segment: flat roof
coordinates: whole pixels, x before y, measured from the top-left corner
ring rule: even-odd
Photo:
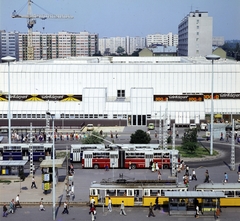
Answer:
[[[0,161],[0,166],[22,166],[27,165],[25,164],[29,161],[25,160],[11,160],[7,161]]]
[[[42,168],[52,167],[53,161],[54,160],[51,159],[47,160],[43,160],[40,165],[41,169]],[[57,168],[61,168],[63,163],[65,160],[65,158],[58,158],[60,159],[55,159],[55,167]]]
[[[225,198],[225,197],[224,193],[219,191],[215,192],[207,191],[208,192],[198,191],[166,191],[165,194],[166,197],[173,198]]]

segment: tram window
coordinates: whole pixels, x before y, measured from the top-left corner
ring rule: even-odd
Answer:
[[[133,196],[133,191],[132,190],[128,190],[127,193],[128,196]]]
[[[165,191],[162,190],[161,192],[161,196],[164,196],[165,195]]]
[[[240,197],[240,192],[238,191],[234,192],[236,193],[236,197]]]
[[[144,190],[144,195],[146,196],[150,196],[150,190]]]
[[[225,191],[225,195],[227,195],[229,197],[234,197],[234,191]]]
[[[157,196],[158,192],[157,190],[150,190],[150,195],[153,196]]]

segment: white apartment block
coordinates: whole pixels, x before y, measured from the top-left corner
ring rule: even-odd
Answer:
[[[215,46],[223,46],[225,42],[224,39],[224,37],[222,36],[214,36],[213,38],[212,45]]]
[[[99,41],[99,51],[100,51],[102,55],[106,55],[109,53],[116,53],[117,50],[120,45],[125,51],[128,55],[130,55],[135,51],[140,48],[140,49],[145,48],[146,45],[144,37],[131,37],[127,36],[125,37],[114,37],[106,38],[108,37],[100,38]]]
[[[19,59],[18,54],[18,32],[12,32],[0,31],[0,59],[1,57],[10,56],[15,57],[17,61]]]
[[[170,32],[171,33],[166,34],[162,34],[156,33],[158,34],[153,34],[147,35],[146,39],[146,43],[147,47],[151,46],[153,44],[159,44],[167,46],[177,46],[178,44],[178,35],[176,34],[174,34]]]
[[[63,58],[74,56],[72,57],[80,56],[91,56],[98,52],[98,34],[91,34],[87,32],[74,33],[66,32],[60,32],[56,34],[48,34],[37,32],[33,32],[32,37],[32,42],[34,49],[34,60],[46,59]],[[28,33],[19,33],[19,60],[27,60],[27,51]]]
[[[194,12],[190,12],[180,23],[178,27],[178,36],[179,40],[178,47],[178,55],[181,56],[188,56],[192,57],[199,56],[205,56],[212,53],[212,42],[213,22],[213,18],[208,16],[208,12],[201,12],[197,10]]]

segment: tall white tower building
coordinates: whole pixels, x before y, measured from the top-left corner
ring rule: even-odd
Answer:
[[[179,40],[178,47],[178,55],[181,56],[205,56],[212,53],[212,48],[213,18],[208,16],[208,12],[201,12],[197,10],[194,12],[190,12],[180,23],[178,27],[178,36]]]

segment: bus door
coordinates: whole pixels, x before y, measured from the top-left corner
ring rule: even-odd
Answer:
[[[124,168],[125,166],[125,150],[119,150],[118,164],[119,168]]]
[[[72,155],[73,161],[74,162],[81,162],[82,158],[81,160],[81,148],[75,148],[77,149],[73,149],[72,151],[73,157]]]
[[[84,168],[92,168],[92,163],[93,155],[91,154],[84,154]]]
[[[153,158],[153,154],[151,153],[147,153],[149,154],[145,154],[145,168],[149,168],[150,167],[150,163]]]
[[[110,168],[114,168],[112,167],[117,168],[118,168],[118,154],[110,154]]]

